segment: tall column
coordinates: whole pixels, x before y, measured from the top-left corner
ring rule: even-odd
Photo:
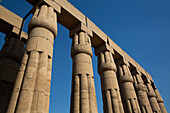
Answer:
[[[53,43],[55,38],[57,34],[57,15],[53,8],[46,5],[43,5],[38,8],[35,11],[31,21],[30,21],[28,29],[29,37],[26,47],[26,51],[23,58],[22,63],[22,65],[18,74],[17,80],[14,88],[13,93],[7,113],[35,113],[33,112],[41,113],[39,112],[48,113],[49,111],[49,98],[50,94],[51,72],[52,56],[53,52]]]
[[[124,58],[120,59],[117,62],[119,73],[119,78],[118,76],[120,87],[122,100],[123,102],[125,113],[141,113],[141,112],[138,101],[135,91],[133,84],[133,79],[128,66],[126,62],[122,59]]]
[[[97,107],[96,96],[95,92],[94,79],[92,65],[92,56],[91,41],[89,35],[86,31],[87,30],[82,29],[82,26],[86,26],[82,24],[80,25],[71,31],[70,32],[70,37],[72,37],[72,44],[71,55],[73,62],[72,82],[71,104],[70,113],[97,113]],[[74,34],[73,32],[74,30]]]
[[[147,89],[141,77],[141,73],[136,69],[135,68],[132,72],[133,76],[134,84],[136,91],[139,102],[141,109],[142,113],[153,113],[151,107],[151,106],[148,99],[147,93]]]
[[[153,113],[161,113],[161,111],[158,103],[156,97],[156,95],[153,88],[151,84],[151,82],[149,79],[147,83],[147,87],[148,93],[147,91],[148,96],[152,109]]]
[[[124,113],[124,110],[121,99],[119,87],[116,74],[117,70],[113,57],[113,52],[109,52],[114,50],[111,48],[106,44],[105,44],[100,46],[96,48],[95,49],[96,53],[98,57],[98,73],[100,74],[101,82],[102,91],[103,101],[103,105],[104,113]]]
[[[18,35],[15,34],[11,32],[7,34],[5,39],[5,43],[2,48],[0,54],[0,113],[6,113],[7,108],[12,94],[13,89],[17,75],[18,72],[20,67],[21,61],[24,51],[24,41],[21,41],[21,40]]]
[[[163,113],[167,113],[167,111],[164,105],[164,102],[158,90],[159,89],[155,89],[155,91],[158,103],[160,108],[162,112]]]

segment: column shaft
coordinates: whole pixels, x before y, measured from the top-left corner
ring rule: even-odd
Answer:
[[[152,109],[153,113],[161,113],[161,111],[159,105],[157,101],[155,92],[154,92],[153,88],[150,83],[147,83],[148,95],[149,99]]]
[[[100,75],[101,79],[102,95],[103,95],[104,113],[124,113],[124,111],[122,103],[120,96],[120,92],[119,88],[116,74],[117,70],[115,63],[112,56],[111,52],[107,51],[103,51],[105,52],[100,52],[98,55],[98,71]]]
[[[79,33],[75,33],[73,37],[73,40],[71,54],[73,60],[73,64],[72,83],[72,89],[71,100],[71,104],[70,113],[97,113],[97,107],[96,96],[95,92],[94,79],[92,65],[92,60],[91,62],[92,54],[90,38],[84,31],[80,31]]]
[[[5,39],[5,43],[0,53],[0,90],[0,113],[6,113],[6,111],[8,107],[9,102],[12,94],[13,89],[17,75],[18,72],[20,67],[21,61],[24,51],[24,41],[21,41],[21,40],[16,34],[12,33],[8,33]]]
[[[164,105],[164,102],[158,90],[159,89],[155,89],[155,91],[158,103],[160,108],[162,112],[163,113],[167,113],[167,111]]]
[[[125,64],[120,64],[118,65],[119,75],[119,79],[121,94],[122,99],[124,107],[125,113],[133,113],[131,112],[137,113],[141,113],[141,112],[138,101],[135,91],[133,84],[133,80],[129,69],[127,65]]]
[[[19,88],[19,90],[14,88],[13,92],[13,96],[10,102],[10,106],[8,108],[8,113],[28,113],[39,112],[48,113],[49,111],[49,99],[50,93],[51,71],[51,66],[53,50],[53,41],[57,34],[57,19],[56,12],[54,12],[53,8],[46,5],[43,5],[36,9],[31,21],[30,21],[28,30],[29,36],[29,38],[26,47],[26,51],[24,56],[28,56],[26,57],[28,58],[23,60],[23,64],[20,69],[20,72],[17,79],[18,83],[15,84],[15,88]]]
[[[141,77],[141,74],[137,72],[136,71],[135,69],[132,73],[133,75],[134,84],[136,91],[137,95],[141,110],[142,113],[152,113],[151,105],[150,105],[147,94],[147,90],[145,85]]]

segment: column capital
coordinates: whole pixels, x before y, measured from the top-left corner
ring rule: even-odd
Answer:
[[[101,52],[108,51],[112,53],[110,54],[114,54],[114,50],[106,43],[103,44],[99,46],[95,47],[95,55],[97,55]]]
[[[82,31],[87,33],[90,37],[93,37],[92,29],[91,31],[84,23],[81,23],[79,24],[71,30],[70,29],[69,37],[72,38],[73,37],[75,33]]]
[[[82,32],[76,33],[74,34],[72,38],[72,42],[71,55],[72,59],[73,57],[74,56],[79,53],[85,53],[91,56],[92,58],[93,55],[91,47],[91,40],[89,35],[85,32],[81,31]]]
[[[53,7],[46,5],[42,5],[39,7],[37,7],[31,20],[28,27],[28,34],[30,34],[30,30],[31,32],[34,28],[41,27],[39,28],[44,28],[52,32],[54,36],[54,39],[57,35],[57,13],[55,12]]]

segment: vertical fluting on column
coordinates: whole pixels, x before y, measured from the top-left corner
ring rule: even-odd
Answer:
[[[163,113],[167,113],[167,111],[165,107],[164,102],[157,88],[156,87],[155,91],[158,103],[160,108],[162,112]]]
[[[97,107],[96,96],[95,92],[94,79],[92,65],[92,56],[91,41],[89,35],[84,31],[80,29],[71,36],[69,37],[72,37],[72,44],[71,55],[73,62],[72,81],[72,87],[71,100],[71,104],[70,113],[97,113]]]
[[[8,107],[9,102],[12,94],[13,89],[17,75],[18,72],[20,67],[22,58],[24,51],[24,41],[21,40],[18,35],[15,34],[11,32],[7,34],[5,39],[5,43],[2,48],[0,54],[0,113],[6,113],[6,111]]]
[[[122,103],[120,93],[118,82],[116,74],[117,70],[113,57],[113,53],[110,52],[107,48],[103,51],[97,50],[99,48],[100,50],[101,48],[99,47],[94,49],[96,49],[96,51],[100,51],[101,52],[96,53],[98,57],[98,72],[100,76],[101,80],[102,93],[103,101],[103,105],[104,113],[124,113],[124,109]],[[102,48],[104,48],[103,46]]]
[[[147,89],[141,77],[141,73],[136,69],[135,68],[132,72],[134,83],[134,87],[135,85],[136,92],[140,106],[141,110],[142,113],[153,113],[151,107],[151,106],[148,99],[147,93]]]
[[[122,100],[123,102],[125,113],[141,113],[141,112],[138,101],[135,90],[133,84],[133,79],[128,66],[123,60],[123,58],[122,58],[118,60],[117,59],[118,74],[119,74],[118,76],[120,87]]]
[[[22,65],[18,74],[17,81],[14,88],[12,97],[8,109],[8,113],[29,113],[38,112],[48,113],[49,111],[49,98],[50,94],[51,72],[51,68],[53,49],[53,43],[55,38],[57,34],[57,15],[53,8],[46,5],[41,5],[43,6],[38,7],[35,11],[31,21],[30,21],[28,29],[29,37],[28,41],[26,45],[26,51],[23,58],[22,63]]]
[[[156,97],[156,95],[153,88],[151,84],[151,81],[144,75],[142,75],[142,78],[144,82],[147,87],[147,93],[150,103],[153,113],[161,113],[161,111],[158,103]]]

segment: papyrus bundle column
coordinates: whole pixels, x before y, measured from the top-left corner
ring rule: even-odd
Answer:
[[[102,45],[102,46],[95,48],[97,56],[98,56],[98,71],[100,75],[101,81],[102,92],[103,100],[103,105],[104,113],[124,113],[124,111],[121,99],[119,87],[116,74],[117,70],[113,57],[113,52],[111,53],[107,48],[108,46]]]
[[[147,90],[148,97],[152,108],[153,113],[161,113],[161,112],[157,99],[156,100],[156,95],[153,88],[151,84],[151,82],[152,81],[148,80],[147,84],[147,88],[148,92]]]
[[[151,106],[149,102],[147,94],[147,89],[141,77],[141,73],[137,70],[135,68],[132,72],[133,76],[134,84],[136,91],[139,102],[141,109],[142,113],[153,113],[151,107]]]
[[[95,90],[94,79],[92,65],[92,56],[91,41],[89,35],[84,31],[80,29],[81,30],[79,30],[73,34],[72,39],[72,43],[71,56],[73,60],[73,64],[72,81],[72,87],[71,100],[71,104],[70,113],[97,113],[97,106]]]
[[[11,32],[7,34],[5,39],[5,43],[2,48],[0,54],[0,113],[6,113],[7,108],[10,100],[13,89],[15,82],[20,66],[22,58],[24,51],[24,41],[21,41],[21,40],[18,35],[15,34]]]
[[[141,112],[138,101],[135,90],[133,84],[133,79],[128,66],[123,59],[119,59],[117,62],[117,64],[119,72],[119,78],[118,76],[120,87],[122,100],[123,102],[125,113],[141,113]]]
[[[57,17],[56,13],[52,7],[48,7],[47,5],[43,5],[36,9],[33,16],[31,21],[30,21],[28,30],[29,36],[29,38],[26,47],[26,51],[23,57],[21,67],[17,77],[16,83],[14,88],[12,97],[8,109],[8,113],[40,113],[48,113],[49,111],[49,98],[50,94],[51,72],[51,66],[52,62],[53,46],[54,38],[56,37],[57,33]]]
[[[160,94],[157,88],[156,87],[155,91],[158,103],[162,112],[163,113],[167,113],[167,111],[165,107],[163,99]]]

